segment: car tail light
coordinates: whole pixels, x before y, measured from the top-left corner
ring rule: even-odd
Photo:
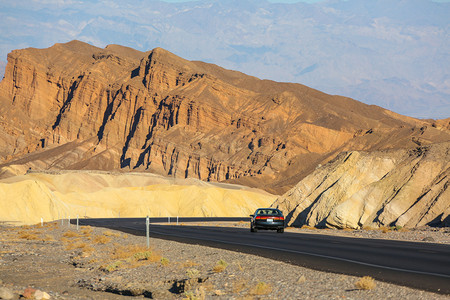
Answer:
[[[264,216],[256,216],[256,218],[254,219],[261,220],[265,220],[269,219],[278,220],[283,220],[284,222],[284,217],[280,217]]]

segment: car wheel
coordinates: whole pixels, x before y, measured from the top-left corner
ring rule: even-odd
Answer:
[[[278,234],[279,233],[283,233],[284,232],[284,228],[279,228],[281,229],[277,229]]]
[[[250,228],[251,233],[252,232],[257,232],[257,229],[252,226]]]

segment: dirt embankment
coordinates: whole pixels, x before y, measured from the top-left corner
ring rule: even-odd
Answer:
[[[0,289],[12,292],[15,299],[24,294],[28,286],[45,292],[53,299],[128,299],[132,298],[179,299],[339,299],[449,299],[445,296],[380,282],[363,281],[357,277],[320,272],[260,257],[196,245],[188,245],[175,242],[156,239],[150,239],[150,249],[146,247],[145,237],[138,237],[116,231],[100,228],[82,227],[77,231],[74,225],[70,229],[67,224],[52,222],[42,226],[2,227],[0,231]],[[296,231],[357,236],[366,236],[414,240],[419,240],[450,243],[448,229],[433,230],[427,229],[404,232],[392,231],[344,231],[301,229],[287,229]],[[249,224],[237,223],[230,226],[245,226]]]

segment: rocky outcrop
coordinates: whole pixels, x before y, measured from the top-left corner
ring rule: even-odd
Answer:
[[[319,227],[342,228],[355,228],[389,226],[416,227],[425,225],[448,226],[450,210],[450,191],[449,187],[450,169],[450,142],[425,146],[409,150],[393,150],[368,152],[354,151],[340,154],[335,160],[317,169],[284,195],[278,198],[274,205],[288,214],[289,224],[296,226],[306,225]]]
[[[208,181],[226,181],[260,187],[274,193],[284,192],[313,170],[319,164],[324,164],[342,151],[414,147],[450,139],[450,131],[444,123],[414,119],[398,115],[379,107],[369,106],[348,98],[328,95],[299,84],[278,83],[259,79],[209,64],[185,60],[159,48],[145,53],[113,44],[102,49],[77,41],[64,44],[57,44],[47,49],[25,49],[9,53],[5,76],[0,85],[0,137],[5,143],[0,149],[0,166],[21,165],[26,169],[90,169],[152,172],[182,178],[191,177]]]

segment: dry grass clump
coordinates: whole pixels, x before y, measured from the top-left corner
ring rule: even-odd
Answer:
[[[301,226],[301,229],[306,229],[317,230],[317,228],[315,227],[304,224],[304,225]]]
[[[370,231],[374,231],[378,230],[378,228],[371,226],[366,226],[362,227],[363,230]]]
[[[78,239],[77,240],[69,241],[66,246],[66,250],[70,250],[79,249],[86,253],[89,253],[94,251],[94,247],[93,249],[90,245],[85,242]]]
[[[248,280],[247,280],[243,278],[237,278],[239,279],[235,279],[232,284],[232,292],[235,293],[239,293],[246,289],[247,289],[248,284]]]
[[[362,290],[371,290],[375,288],[376,287],[376,283],[374,279],[372,277],[368,276],[365,276],[361,278],[355,283],[356,288]]]
[[[93,238],[93,243],[98,244],[106,244],[110,242],[111,240],[111,238],[103,235],[98,235]]]
[[[215,266],[214,265],[213,271],[217,273],[222,272],[225,270],[228,265],[228,263],[227,263],[223,260],[219,260]]]
[[[105,236],[110,237],[119,237],[123,236],[119,233],[108,230],[106,232],[105,230],[102,234]]]
[[[188,260],[186,261],[181,265],[185,268],[191,268],[195,266],[198,266],[199,264],[195,262]]]
[[[80,232],[85,236],[90,236],[91,232],[92,234],[93,228],[90,226],[81,226],[81,228]]]
[[[128,245],[124,246],[115,244],[110,258],[113,261],[105,266],[101,267],[101,269],[107,272],[111,272],[119,268],[135,268],[141,266],[145,264],[150,263],[160,262],[164,266],[169,265],[169,260],[163,257],[153,250],[143,246],[135,245]]]
[[[81,237],[79,236],[81,235],[76,232],[72,231],[68,231],[64,233],[63,236],[68,238],[79,237]]]
[[[272,291],[272,287],[271,285],[264,282],[258,282],[258,284],[250,290],[250,294],[255,295],[266,295],[271,293]]]
[[[42,241],[53,242],[55,241],[54,237],[52,235],[48,234],[46,234],[42,239]]]
[[[144,246],[138,245],[121,245],[115,244],[112,252],[111,259],[127,259],[132,257],[136,260],[151,260],[152,262],[156,262],[160,260],[161,256],[157,255],[155,251],[151,247],[150,249]]]
[[[39,236],[34,232],[20,231],[18,232],[19,238],[29,240],[39,240]]]

